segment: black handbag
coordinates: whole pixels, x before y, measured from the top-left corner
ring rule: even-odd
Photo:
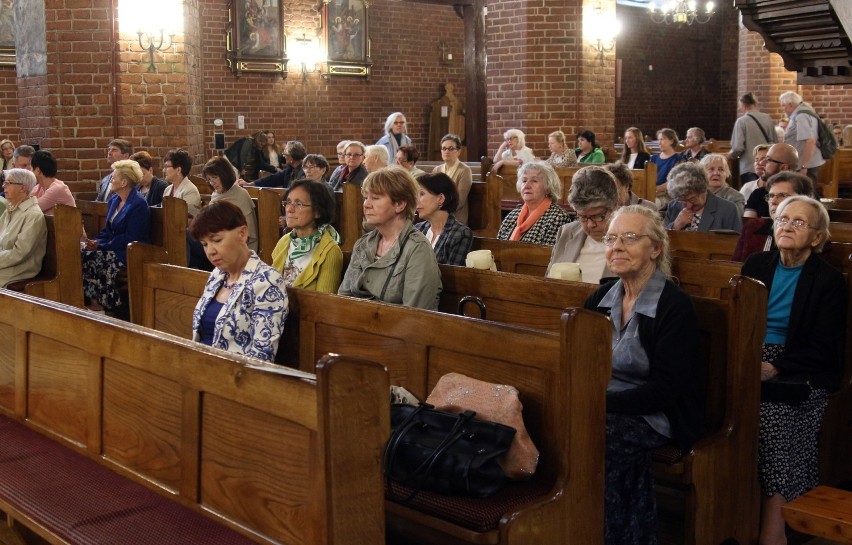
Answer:
[[[761,382],[761,402],[768,402],[799,403],[809,399],[811,388],[808,375],[799,375],[783,376],[779,375],[771,379]]]
[[[415,490],[403,501],[411,500],[421,489],[448,495],[460,495],[478,497],[486,497],[500,490],[505,482],[505,476],[498,462],[498,458],[508,451],[515,434],[515,429],[501,424],[475,419],[473,410],[458,414],[435,410],[432,405],[424,404],[417,406],[397,404],[391,406],[391,421],[392,433],[385,450],[385,473],[389,486],[395,482]]]

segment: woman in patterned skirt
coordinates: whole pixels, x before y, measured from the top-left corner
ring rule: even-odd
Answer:
[[[754,254],[743,264],[742,273],[763,282],[769,289],[766,334],[761,365],[762,390],[760,416],[759,453],[759,478],[762,490],[760,545],[785,545],[787,541],[781,507],[818,483],[818,461],[817,442],[822,419],[830,391],[837,387],[842,367],[843,340],[846,330],[846,286],[841,274],[818,256],[829,236],[829,217],[823,206],[816,200],[803,196],[792,196],[783,201],[776,213],[773,227],[778,250]],[[777,382],[778,378],[798,383],[798,387],[786,388]]]

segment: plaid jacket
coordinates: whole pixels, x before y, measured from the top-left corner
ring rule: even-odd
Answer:
[[[454,216],[451,214],[434,247],[438,264],[458,265],[465,266],[465,259],[471,248],[473,235],[471,229],[456,220]],[[430,223],[427,221],[417,223],[416,228],[425,235],[430,227]]]
[[[561,226],[572,221],[568,213],[554,202],[536,223],[519,238],[521,242],[550,246],[554,245]],[[497,238],[503,240],[508,240],[516,226],[522,206],[521,205],[508,213],[499,230]]]

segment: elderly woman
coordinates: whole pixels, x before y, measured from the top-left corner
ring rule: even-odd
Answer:
[[[569,147],[566,142],[566,137],[563,131],[559,130],[551,133],[548,137],[548,148],[552,154],[544,161],[555,168],[564,168],[575,167],[577,164],[577,158],[574,150]]]
[[[698,320],[690,298],[671,281],[668,237],[657,213],[645,207],[631,205],[615,211],[604,239],[607,266],[620,280],[600,287],[587,301],[586,308],[610,316],[612,332],[612,375],[606,393],[605,514],[605,544],[610,545],[645,545],[657,543],[654,480],[651,468],[651,450],[667,443],[673,443],[683,452],[687,452],[702,430],[703,411],[702,396],[702,371]]]
[[[288,312],[288,301],[284,280],[276,270],[264,263],[247,245],[248,233],[244,214],[233,204],[226,201],[217,201],[204,208],[193,220],[189,228],[192,237],[201,242],[208,258],[215,266],[208,279],[201,297],[194,309],[192,323],[194,340],[220,349],[272,362],[275,356]]]
[[[683,142],[684,150],[681,154],[681,161],[700,161],[710,152],[702,145],[706,138],[703,129],[696,127],[692,127],[687,130],[686,137]]]
[[[328,177],[330,166],[326,158],[320,154],[308,154],[302,162],[302,165],[306,179],[322,183],[328,186]]]
[[[83,287],[88,307],[92,310],[100,311],[113,309],[124,303],[117,286],[116,279],[121,269],[126,267],[126,250],[129,243],[136,241],[147,242],[149,238],[150,212],[144,197],[135,189],[144,174],[136,161],[126,159],[112,163],[113,172],[110,181],[110,195],[108,202],[107,222],[105,227],[94,239],[86,239],[82,245]]]
[[[589,166],[580,169],[573,177],[568,197],[569,203],[576,212],[578,221],[565,225],[559,230],[547,271],[548,276],[554,264],[566,262],[579,264],[583,282],[598,284],[602,278],[609,278],[614,276],[607,267],[605,254],[607,249],[602,240],[606,232],[611,214],[618,206],[618,192],[615,177],[603,167]]]
[[[376,300],[437,311],[440,292],[442,288],[440,272],[431,244],[412,224],[418,195],[417,183],[409,173],[400,167],[389,167],[368,175],[363,185],[365,223],[373,229],[355,242],[350,263],[339,289],[338,294]]]
[[[165,180],[170,184],[164,191],[163,196],[166,197],[170,196],[183,199],[187,202],[189,217],[194,216],[202,206],[201,196],[195,184],[188,178],[193,164],[192,157],[186,150],[176,149],[167,153],[163,160],[163,168]]]
[[[742,217],[745,205],[745,199],[741,193],[730,186],[727,182],[731,177],[728,161],[725,155],[708,153],[700,160],[700,164],[704,169],[707,176],[709,190],[718,197],[734,203],[737,208],[739,215]]]
[[[7,201],[7,207],[0,217],[0,287],[4,287],[13,281],[35,277],[40,272],[43,258],[45,254],[47,239],[47,228],[44,216],[35,197],[31,197],[30,192],[37,186],[36,177],[31,171],[20,169],[7,170],[3,186]]]
[[[220,200],[230,202],[239,208],[245,217],[248,231],[248,237],[247,244],[251,250],[258,251],[258,228],[255,207],[251,197],[245,189],[236,183],[236,176],[229,162],[223,157],[214,157],[206,163],[202,170],[202,175],[214,191],[211,197],[211,203]]]
[[[368,173],[363,164],[363,159],[366,147],[361,142],[355,141],[349,141],[344,150],[344,161],[343,168],[335,171],[330,180],[329,183],[333,190],[339,192],[343,192],[343,184],[350,183],[361,186]]]
[[[386,148],[380,145],[373,145],[369,146],[366,146],[364,155],[363,164],[369,174],[381,168],[388,166],[390,158]]]
[[[762,392],[758,449],[759,481],[763,492],[760,543],[765,545],[786,544],[785,525],[781,512],[783,505],[818,484],[818,435],[830,391],[836,389],[842,372],[843,338],[847,332],[846,285],[841,274],[818,256],[829,237],[827,212],[818,201],[804,196],[786,198],[778,207],[774,222],[774,232],[778,250],[751,255],[742,267],[742,274],[761,280],[768,288],[767,330],[764,341],[761,368]],[[795,392],[784,388],[779,380],[798,383]]]
[[[422,170],[416,167],[416,163],[420,156],[418,151],[415,146],[411,145],[406,146],[401,146],[396,155],[396,164],[407,170],[416,178],[426,173]]]
[[[596,144],[596,138],[595,133],[589,130],[584,130],[577,134],[577,148],[575,152],[579,163],[599,164],[605,162],[605,157],[599,145]]]
[[[678,135],[674,130],[667,128],[663,128],[658,131],[656,135],[661,153],[652,155],[649,160],[657,165],[657,178],[656,182],[657,198],[657,204],[660,209],[664,209],[669,201],[666,185],[669,173],[682,158],[675,148],[678,142]]]
[[[432,174],[443,173],[449,176],[454,182],[458,191],[458,204],[455,214],[457,221],[466,225],[468,221],[468,197],[472,184],[472,171],[468,166],[459,160],[459,155],[461,148],[461,140],[457,135],[447,134],[441,140],[441,153],[444,163],[432,169]]]
[[[560,228],[571,221],[569,214],[557,204],[561,189],[561,181],[551,166],[541,162],[523,164],[518,173],[517,190],[521,195],[523,204],[508,213],[501,225],[497,238],[504,240],[513,240],[536,244],[553,246]]]
[[[536,160],[532,150],[525,145],[525,135],[522,131],[515,129],[509,129],[504,134],[504,139],[497,151],[494,157],[494,163],[493,170],[499,170],[503,165],[518,166],[524,163],[531,162]]]
[[[688,162],[677,165],[670,173],[667,182],[668,193],[671,199],[666,212],[665,223],[667,229],[706,232],[713,230],[732,230],[740,233],[742,226],[741,214],[732,202],[722,199],[710,192],[705,171],[698,163]]]
[[[390,164],[394,164],[399,148],[403,146],[407,146],[412,144],[410,137],[406,134],[407,130],[407,122],[405,116],[400,112],[394,112],[387,117],[384,126],[384,135],[375,144],[385,147]]]
[[[0,140],[0,170],[7,170],[13,168],[13,156],[15,149],[14,143],[8,139]]]
[[[625,131],[624,138],[624,148],[622,154],[621,161],[630,169],[642,169],[650,159],[650,155],[645,147],[644,136],[640,129],[636,127],[630,127]]]
[[[657,211],[657,207],[655,203],[641,198],[632,192],[633,178],[631,170],[621,160],[614,163],[609,163],[602,166],[606,169],[615,177],[618,193],[618,206],[623,206],[636,204],[644,206]]]
[[[450,177],[442,173],[422,175],[418,180],[420,187],[416,211],[421,221],[415,227],[426,236],[434,250],[439,264],[459,265],[464,266],[466,256],[470,250],[473,238],[472,231],[466,226],[456,220],[453,213],[456,209],[458,202],[458,192],[454,183]]]
[[[281,273],[287,286],[291,286],[329,293],[337,293],[340,284],[343,265],[343,254],[339,246],[340,236],[331,224],[334,219],[336,206],[333,196],[322,183],[304,179],[294,182],[287,192],[283,202],[286,226],[290,231],[278,241],[272,253],[273,267]]]

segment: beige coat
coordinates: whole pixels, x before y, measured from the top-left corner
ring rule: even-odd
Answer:
[[[47,230],[46,221],[35,197],[30,197],[13,210],[7,208],[0,218],[0,286],[4,287],[13,281],[35,277],[40,272],[47,241]]]

